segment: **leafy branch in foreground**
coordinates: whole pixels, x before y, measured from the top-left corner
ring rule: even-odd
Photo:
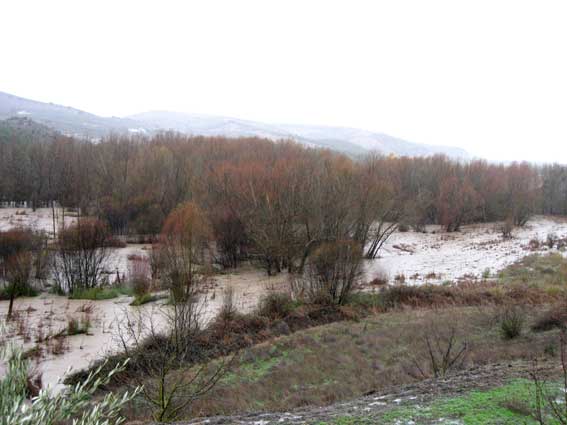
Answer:
[[[0,425],[53,425],[72,420],[72,425],[118,425],[123,423],[125,419],[120,416],[121,409],[141,392],[141,387],[137,388],[120,396],[112,393],[107,394],[102,400],[95,403],[91,403],[94,394],[102,385],[106,385],[115,374],[124,370],[128,361],[119,364],[107,375],[99,376],[106,363],[102,365],[88,376],[86,380],[60,392],[55,393],[49,388],[40,390],[37,396],[29,399],[28,383],[29,371],[29,365],[19,348],[11,346],[4,348],[0,354],[6,364],[6,374],[0,381]]]

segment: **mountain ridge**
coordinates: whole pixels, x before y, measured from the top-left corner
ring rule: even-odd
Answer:
[[[259,137],[274,140],[293,140],[308,146],[326,148],[356,156],[375,151],[385,155],[412,156],[427,156],[435,154],[445,154],[456,159],[467,159],[471,156],[463,149],[455,147],[419,144],[378,132],[348,127],[299,124],[274,124],[224,116],[156,110],[143,112],[123,117],[103,117],[71,107],[23,98],[0,91],[0,120],[15,117],[25,117],[67,135],[97,140],[112,134],[129,134],[138,133],[151,135],[157,132],[171,130],[192,135],[236,137]]]

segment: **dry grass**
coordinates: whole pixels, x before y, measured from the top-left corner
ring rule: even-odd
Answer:
[[[415,367],[415,360],[427,370],[429,361],[427,345],[422,337],[426,328],[455,322],[455,341],[467,341],[469,347],[463,367],[521,359],[529,360],[534,356],[544,355],[544,349],[553,339],[555,333],[528,333],[511,341],[502,340],[499,327],[492,319],[498,310],[493,307],[463,307],[453,309],[386,313],[357,322],[335,323],[298,332],[288,336],[282,336],[243,350],[235,367],[212,392],[194,405],[192,415],[200,416],[230,414],[237,412],[286,410],[307,405],[324,405],[392,386],[414,382],[419,374]]]
[[[546,315],[555,318],[559,313],[550,312],[549,305],[564,306],[567,299],[567,261],[556,255],[544,256],[530,256],[500,273],[498,280],[461,282],[448,285],[429,285],[417,286],[393,285],[374,293],[359,293],[352,296],[345,307],[297,304],[282,294],[265,299],[254,314],[242,315],[230,309],[230,314],[221,314],[197,342],[211,360],[239,351],[240,355],[232,372],[209,394],[196,402],[186,416],[219,415],[262,410],[286,410],[307,405],[324,405],[370,392],[415,381],[417,377],[434,373],[427,365],[431,360],[431,352],[424,337],[430,329],[447,330],[450,323],[455,346],[467,345],[466,356],[460,366],[485,365],[515,360],[530,360],[535,356],[554,355],[548,349],[556,332],[533,332]],[[502,338],[502,311],[524,305],[526,331],[507,341]],[[142,418],[145,413],[143,409],[137,409],[135,418]],[[188,363],[187,370],[195,366]]]

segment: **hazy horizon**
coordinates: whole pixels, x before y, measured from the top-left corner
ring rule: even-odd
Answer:
[[[258,1],[158,2],[57,2],[23,1],[1,4],[0,12],[5,19],[0,30],[4,66],[0,71],[0,90],[22,97],[74,107],[103,116],[125,116],[150,110],[160,110],[225,116],[271,123],[286,123],[352,127],[381,132],[416,143],[461,147],[475,156],[495,160],[561,161],[561,154],[567,153],[567,126],[563,123],[567,110],[567,61],[562,54],[567,34],[563,21],[567,7],[557,0],[543,3],[506,1],[465,3],[448,1],[350,2],[264,2]]]

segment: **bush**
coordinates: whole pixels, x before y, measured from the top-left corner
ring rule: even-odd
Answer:
[[[387,272],[383,270],[379,270],[375,275],[373,279],[369,282],[369,285],[374,286],[383,286],[387,285],[389,281],[389,277]]]
[[[268,318],[272,320],[285,318],[293,308],[293,302],[290,295],[282,293],[273,293],[268,295],[267,295],[260,300],[258,309],[257,310],[257,315]]]
[[[525,312],[519,307],[515,306],[511,306],[506,308],[502,314],[500,321],[500,328],[503,339],[513,339],[518,337],[522,334],[525,322]]]
[[[68,318],[67,335],[70,336],[82,334],[88,334],[91,326],[90,318],[87,315],[79,320],[75,318]]]
[[[28,229],[15,229],[5,232],[0,232],[0,277],[4,277],[8,284],[2,289],[4,296],[10,300],[8,308],[7,319],[11,317],[15,298],[20,295],[29,293],[33,291],[29,283],[32,276],[34,257],[38,257],[44,246],[43,242],[44,238]]]
[[[151,283],[150,280],[150,274],[151,272],[148,258],[140,256],[133,256],[128,258],[129,260],[129,280],[134,294],[137,298],[141,298],[147,295],[150,290]]]
[[[109,254],[106,244],[109,237],[108,227],[98,219],[81,219],[74,225],[59,231],[57,242],[57,254],[53,264],[55,279],[60,289],[71,293],[78,291],[91,289],[100,285],[104,266]]]
[[[532,331],[541,332],[548,331],[556,328],[559,329],[567,329],[567,305],[561,305],[554,307],[542,315],[535,323],[532,327]]]
[[[69,299],[83,299],[96,301],[97,300],[104,300],[116,298],[122,295],[133,295],[132,289],[125,287],[110,287],[106,288],[96,287],[97,288],[84,289],[80,289],[76,290],[70,294]]]
[[[514,228],[514,224],[512,219],[508,219],[501,225],[500,230],[501,234],[504,239],[511,239],[512,237],[512,232]]]
[[[134,300],[129,304],[132,306],[138,306],[151,302],[157,301],[160,297],[148,293],[138,296],[136,296]]]
[[[468,344],[466,340],[461,340],[457,334],[456,328],[449,324],[431,323],[425,330],[421,341],[426,353],[425,360],[420,359],[414,356],[412,360],[415,367],[422,378],[444,378],[452,371],[462,368],[465,363],[468,350]]]
[[[535,238],[533,238],[528,242],[528,246],[531,251],[535,251],[539,249],[541,246],[541,241]]]
[[[303,275],[296,278],[292,282],[292,290],[298,296],[305,298],[312,303],[322,303],[344,304],[359,281],[361,276],[361,269],[362,251],[360,245],[353,241],[340,241],[326,243],[320,246],[310,257]]]
[[[237,309],[235,304],[234,289],[231,287],[227,287],[223,292],[223,303],[219,312],[217,316],[217,321],[224,323],[232,321],[236,317],[237,313]]]

